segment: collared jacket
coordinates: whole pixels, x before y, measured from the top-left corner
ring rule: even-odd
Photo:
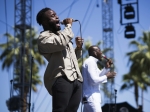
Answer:
[[[51,90],[52,86],[57,78],[58,77],[64,75],[69,79],[67,80],[74,81],[75,79],[76,78],[72,75],[75,71],[77,74],[77,79],[82,82],[83,81],[82,76],[79,69],[77,59],[79,59],[81,57],[82,53],[82,49],[74,49],[71,40],[73,39],[74,35],[72,31],[71,26],[70,24],[67,24],[64,29],[65,30],[59,31],[57,35],[53,33],[50,31],[45,31],[41,32],[38,38],[38,47],[39,53],[43,55],[46,59],[48,62],[48,64],[46,70],[44,74],[44,84],[49,93],[52,95],[52,91]]]

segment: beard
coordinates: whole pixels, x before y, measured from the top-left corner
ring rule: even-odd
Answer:
[[[52,22],[54,23],[49,23],[49,27],[52,32],[56,32],[61,30],[60,24],[58,23]]]

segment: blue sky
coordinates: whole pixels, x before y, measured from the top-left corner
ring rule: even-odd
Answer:
[[[33,7],[32,18],[32,26],[36,28],[38,30],[36,31],[41,31],[42,27],[37,24],[36,21],[36,15],[38,11],[45,7],[49,7],[54,10],[59,16],[61,21],[65,18],[70,17],[76,19],[77,19],[81,22],[82,26],[82,36],[85,40],[87,39],[91,39],[92,43],[96,44],[97,41],[102,40],[102,23],[101,0],[76,0],[76,2],[71,6],[73,0],[50,0],[33,0],[32,9]],[[122,78],[123,74],[127,73],[129,69],[129,67],[127,64],[128,61],[125,55],[125,54],[130,51],[134,49],[128,46],[130,41],[135,39],[135,40],[140,36],[142,36],[142,31],[150,31],[150,15],[149,10],[150,4],[150,0],[139,0],[139,23],[135,24],[134,25],[136,32],[136,38],[132,39],[126,39],[124,36],[124,28],[125,26],[120,25],[120,11],[119,6],[117,2],[117,0],[113,0],[113,29],[114,53],[114,57],[117,75],[115,79],[115,85],[114,89],[118,89],[117,96],[117,103],[126,101],[134,107],[136,107],[135,101],[134,98],[134,93],[133,89],[130,89],[126,91],[121,92],[119,91],[120,87],[122,84]],[[7,38],[2,35],[6,32],[6,29],[8,29],[8,33],[12,34],[13,36],[14,32],[13,30],[14,22],[14,0],[5,0],[0,0],[0,15],[1,13],[0,20],[0,43],[5,43],[7,42]],[[1,89],[0,96],[0,108],[1,112],[8,112],[5,101],[9,98],[10,86],[10,79],[12,79],[12,75],[13,69],[11,68],[7,70],[2,71],[0,67],[0,91]],[[34,112],[50,112],[51,110],[51,99],[44,86],[38,86],[39,92],[35,93],[32,93],[32,104],[34,103]],[[147,93],[144,93],[144,112],[149,112],[150,108],[150,98],[149,96],[150,92],[150,88]],[[79,24],[77,23],[73,23],[73,29],[75,36],[77,36],[79,29]],[[43,75],[45,70],[45,66],[40,68],[40,74],[42,82],[43,80]],[[141,104],[141,97],[139,97],[139,104]],[[9,27],[6,27],[6,22],[7,22],[8,26]],[[99,7],[96,7],[97,4],[99,4]],[[5,6],[5,1],[6,1],[6,9]],[[31,104],[31,109],[33,106],[33,104],[32,106]],[[7,17],[7,21],[6,20],[6,16]],[[1,63],[0,61],[0,65],[1,67]],[[80,112],[80,108],[79,111],[77,112]],[[1,54],[1,49],[0,52]]]

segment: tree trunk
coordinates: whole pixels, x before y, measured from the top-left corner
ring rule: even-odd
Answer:
[[[142,106],[142,109],[143,109],[144,106],[144,90],[142,89],[142,91],[141,91],[141,106]],[[143,110],[142,110],[143,111]]]
[[[139,94],[138,93],[138,87],[137,83],[134,83],[134,87],[136,88],[134,88],[135,100],[137,107],[139,106],[138,101]]]

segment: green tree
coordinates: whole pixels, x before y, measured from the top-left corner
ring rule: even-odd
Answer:
[[[123,77],[124,84],[121,86],[121,90],[129,89],[130,88],[134,87],[134,91],[135,101],[138,108],[139,104],[138,101],[139,96],[139,92],[138,91],[140,87],[142,90],[142,107],[143,105],[143,92],[146,91],[147,91],[147,89],[150,85],[150,32],[143,32],[143,36],[138,38],[137,42],[136,40],[130,42],[130,46],[133,46],[135,50],[131,52],[127,53],[128,58],[129,56],[129,60],[130,68],[129,73],[125,74]]]
[[[14,68],[14,80],[13,78],[14,85],[14,89],[19,91],[20,93],[20,89],[17,85],[22,82],[20,82],[20,74],[21,76],[20,69],[20,62],[21,58],[23,58],[24,62],[23,64],[24,68],[24,81],[25,85],[27,82],[29,85],[29,81],[31,73],[31,66],[30,68],[31,62],[31,55],[34,59],[34,62],[32,68],[32,90],[35,92],[37,92],[37,90],[36,86],[40,84],[42,84],[42,82],[38,73],[41,65],[45,65],[45,62],[42,57],[38,52],[36,34],[38,33],[35,31],[36,30],[32,28],[30,32],[30,30],[26,30],[26,41],[25,43],[21,43],[20,36],[19,34],[15,37],[7,33],[3,35],[7,36],[9,42],[0,44],[0,47],[2,51],[0,58],[0,59],[2,62],[2,69],[9,69],[12,65]],[[29,92],[29,86],[25,86],[24,89],[23,107],[24,112],[27,110],[27,95]],[[21,44],[23,44],[25,54],[24,57],[23,57],[20,56],[21,48]],[[31,41],[32,48],[30,48],[29,44]],[[8,103],[8,108],[9,110],[11,107],[10,108]],[[30,35],[31,33],[31,37]],[[11,102],[7,102],[9,103]],[[10,105],[12,105],[11,103]]]

